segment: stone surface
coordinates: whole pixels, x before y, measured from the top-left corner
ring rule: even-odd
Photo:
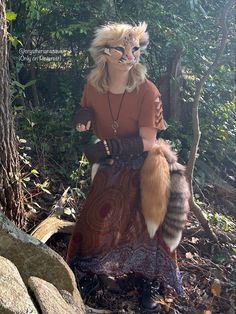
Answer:
[[[82,313],[81,311],[83,310],[80,305],[76,304],[72,296],[69,292],[64,290],[61,290],[59,291],[63,298],[66,302],[68,304],[69,304],[76,313]]]
[[[17,269],[13,263],[4,257],[0,256],[0,313],[3,314],[36,314],[38,313],[29,295],[26,287]]]
[[[69,267],[62,257],[52,250],[49,247],[38,240],[22,231],[18,228],[0,211],[0,255],[12,261],[17,268],[25,284],[27,285],[29,277],[38,277],[51,283],[59,290],[65,290],[71,293],[76,303],[81,305],[83,309],[81,313],[85,313],[85,309],[77,287],[74,275]]]
[[[28,281],[29,286],[33,292],[39,304],[43,314],[76,314],[81,313],[74,310],[73,307],[68,304],[63,298],[55,286],[48,282],[39,278],[35,277],[30,277]]]

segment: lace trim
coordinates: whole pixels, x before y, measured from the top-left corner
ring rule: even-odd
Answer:
[[[97,257],[88,257],[78,258],[76,262],[76,267],[78,271],[78,275],[82,277],[83,273],[90,272],[100,274],[104,274],[108,276],[113,276],[115,277],[130,273],[134,273],[139,274],[151,280],[156,279],[162,282],[165,287],[171,286],[178,294],[182,295],[183,293],[182,281],[180,273],[175,263],[165,251],[159,247],[155,248],[140,246],[135,249],[125,245],[125,247],[114,249],[105,255]]]

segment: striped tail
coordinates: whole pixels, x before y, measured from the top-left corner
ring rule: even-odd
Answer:
[[[170,196],[166,215],[162,227],[163,238],[165,242],[170,249],[171,253],[178,246],[182,237],[182,232],[184,228],[187,219],[187,215],[189,211],[189,204],[190,192],[188,183],[185,177],[185,168],[181,165],[177,163],[170,166],[171,176]]]

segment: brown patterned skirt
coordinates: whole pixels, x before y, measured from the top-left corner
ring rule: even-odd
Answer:
[[[105,164],[100,166],[92,184],[83,208],[77,222],[69,244],[67,259],[68,263],[76,260],[76,267],[81,274],[89,272],[100,274],[104,274],[115,277],[130,273],[141,275],[147,278],[161,280],[164,286],[169,286],[175,289],[177,293],[182,294],[183,291],[179,271],[176,262],[176,253],[170,253],[162,238],[160,230],[153,239],[149,237],[140,206],[140,169],[144,160],[143,156],[138,159],[127,162],[116,161],[112,166]]]

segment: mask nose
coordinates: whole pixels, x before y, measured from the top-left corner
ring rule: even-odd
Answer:
[[[135,60],[135,56],[133,55],[132,48],[129,44],[127,48],[126,46],[125,52],[126,58],[130,61],[134,61]]]
[[[136,58],[131,54],[133,53],[128,54],[126,55],[128,60],[131,61],[132,61]]]

